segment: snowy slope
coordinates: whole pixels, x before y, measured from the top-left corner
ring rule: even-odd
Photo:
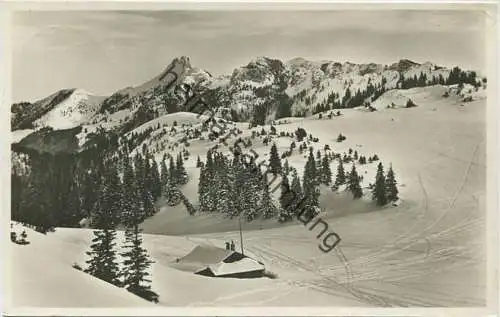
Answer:
[[[16,308],[27,307],[86,307],[90,308],[119,307],[152,307],[150,303],[124,290],[72,268],[71,255],[73,255],[71,242],[56,238],[50,235],[44,235],[27,228],[15,225],[15,230],[19,235],[24,229],[27,233],[30,244],[26,245],[11,244],[12,255],[10,276],[11,284],[11,305]]]
[[[342,110],[343,116],[332,119],[307,118],[276,126],[277,130],[291,131],[300,126],[320,139],[319,144],[312,144],[317,149],[328,143],[336,153],[352,148],[367,155],[378,153],[385,168],[392,164],[398,180],[402,204],[396,207],[379,208],[370,203],[370,192],[365,188],[365,198],[354,202],[348,193],[333,193],[324,188],[321,197],[322,217],[342,239],[339,250],[324,255],[317,247],[322,241],[315,238],[318,231],[310,231],[299,224],[280,226],[274,221],[257,221],[243,225],[246,250],[265,262],[267,268],[279,275],[279,280],[285,280],[294,286],[285,291],[279,287],[266,302],[268,294],[265,290],[256,290],[218,303],[285,305],[289,294],[296,294],[305,289],[314,297],[327,294],[333,300],[339,297],[354,296],[361,304],[377,306],[479,306],[485,305],[486,283],[486,256],[484,247],[486,207],[486,162],[485,100],[480,98],[464,104],[460,96],[452,94],[447,98],[441,97],[450,87],[435,86],[398,91],[398,95],[412,99],[419,107],[409,109],[381,107],[379,111],[371,113],[355,109]],[[144,223],[143,228],[147,231],[158,233],[192,234],[208,232],[189,239],[195,241],[209,241],[217,245],[228,239],[239,241],[237,222],[204,215],[191,217],[181,208],[162,207],[162,211]],[[366,182],[373,182],[375,165],[356,166]],[[296,155],[288,159],[290,164],[298,169],[300,176],[305,160],[304,156]],[[271,148],[254,141],[254,148],[262,158]],[[196,186],[190,184],[182,189],[187,196],[196,197]],[[280,154],[291,141],[281,137],[277,141]],[[348,140],[336,144],[335,138],[341,132]],[[192,169],[189,174],[195,179],[197,169]],[[315,303],[324,305],[319,298]],[[385,101],[391,101],[389,93]]]
[[[11,143],[17,143],[21,141],[22,139],[30,134],[36,130],[30,129],[24,129],[22,130],[18,130],[12,131],[11,136]]]
[[[377,154],[386,168],[392,163],[398,181],[402,203],[398,206],[377,207],[372,204],[368,184],[373,181],[377,163],[356,166],[363,179],[365,196],[360,201],[353,201],[349,193],[342,191],[336,193],[322,187],[321,216],[342,239],[339,249],[323,254],[318,247],[317,231],[310,231],[297,222],[281,226],[274,220],[243,223],[245,252],[265,264],[265,268],[278,275],[277,279],[234,280],[208,278],[177,270],[171,264],[175,259],[187,255],[197,244],[211,244],[222,248],[226,240],[239,241],[238,222],[211,215],[188,216],[183,206],[169,207],[160,202],[161,211],[142,224],[145,233],[145,245],[155,261],[153,268],[153,289],[160,294],[160,305],[177,306],[315,306],[481,306],[485,304],[486,278],[484,241],[485,237],[486,161],[484,90],[472,91],[473,101],[463,102],[464,93],[469,94],[467,85],[459,94],[456,87],[437,86],[389,91],[381,96],[376,112],[366,112],[363,108],[343,109],[340,117],[319,119],[315,116],[306,118],[286,118],[276,125],[277,132],[292,132],[300,126],[320,140],[307,145],[322,150],[327,143],[334,152],[343,154],[351,148],[366,156]],[[202,132],[202,137],[189,140],[190,146],[181,145],[168,149],[200,124],[194,116],[183,112],[164,116],[131,131],[139,133],[153,127],[152,135],[144,141],[154,153],[158,161],[164,153],[174,154],[187,148],[191,154],[185,165],[189,174],[189,183],[182,188],[183,193],[196,205],[199,170],[195,165],[197,154],[204,160],[207,149],[220,142],[207,140],[208,131]],[[47,263],[65,268],[76,262],[83,265],[92,234],[90,230],[59,229],[43,237],[35,250],[58,260],[59,264]],[[260,159],[268,159],[271,143],[276,142],[280,154],[289,149],[292,138],[274,136],[269,145],[264,145],[260,137],[251,140],[252,131],[269,130],[269,126],[250,129],[247,123],[230,123],[229,127],[238,127],[243,133],[228,138],[228,145],[218,148],[225,153],[238,137],[249,137]],[[22,293],[32,268],[23,263],[14,277],[21,276],[15,294]],[[297,148],[287,160],[302,175],[307,153],[299,154]],[[385,108],[392,102],[402,106],[406,99],[412,99],[418,106],[414,108]],[[162,135],[164,124],[171,130],[174,120],[178,122],[175,133]],[[15,245],[21,255],[14,260],[36,260]],[[339,132],[348,138],[342,143],[335,142]],[[82,278],[68,275],[66,281]],[[30,301],[40,303],[34,293]],[[335,175],[336,161],[330,165]],[[116,305],[121,304],[121,298],[116,298]],[[346,171],[352,164],[345,164]],[[155,235],[174,234],[179,236]],[[52,276],[59,283],[58,276]]]
[[[52,109],[34,122],[35,127],[43,127],[48,126],[54,129],[70,129],[88,122],[97,111],[100,103],[105,97],[96,96],[82,89],[77,89],[72,92],[70,96],[58,104]]]

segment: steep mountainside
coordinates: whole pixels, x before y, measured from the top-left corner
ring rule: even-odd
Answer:
[[[92,116],[96,113],[101,102],[104,98],[99,96],[95,96],[81,89],[63,89],[48,97],[33,103],[24,102],[13,104],[11,108],[12,117],[11,130],[28,129],[46,127],[50,127],[54,129],[70,129],[81,125],[89,121]]]
[[[388,90],[399,88],[405,89],[440,84],[456,84],[460,81],[474,85],[481,85],[481,79],[477,77],[475,72],[463,71],[457,67],[451,70],[428,62],[421,64],[407,60],[402,60],[391,65],[342,63],[331,61],[322,61],[316,62],[298,58],[286,62],[265,57],[257,57],[244,66],[234,69],[231,75],[213,77],[210,73],[192,66],[188,57],[180,57],[173,60],[166,70],[151,80],[137,87],[131,87],[118,91],[102,103],[100,113],[109,115],[124,110],[128,112],[128,117],[121,118],[125,133],[150,120],[165,114],[180,111],[192,111],[191,107],[186,107],[187,100],[196,95],[202,95],[205,101],[215,108],[226,109],[233,121],[249,121],[255,124],[263,124],[279,118],[293,116],[306,116],[332,109],[351,108],[359,106],[367,106]],[[93,124],[104,120],[97,118]]]
[[[179,112],[195,112],[204,111],[191,106],[199,96],[216,111],[217,116],[233,121],[246,121],[254,125],[268,124],[273,120],[286,117],[303,117],[330,110],[363,106],[371,110],[392,104],[378,98],[395,89],[405,89],[435,85],[471,84],[473,90],[485,85],[486,80],[477,76],[475,72],[463,71],[457,67],[450,70],[428,62],[421,64],[408,60],[402,60],[391,65],[342,63],[331,61],[311,61],[301,58],[296,58],[286,62],[265,57],[257,57],[244,66],[234,69],[231,75],[213,76],[208,72],[192,66],[189,57],[182,56],[174,59],[165,70],[150,80],[138,86],[124,88],[107,97],[94,96],[80,89],[65,89],[34,103],[20,103],[12,105],[12,130],[50,127],[56,130],[82,127],[82,133],[78,136],[80,145],[86,143],[88,134],[100,131],[113,131],[119,135],[123,135],[148,122],[164,115]]]

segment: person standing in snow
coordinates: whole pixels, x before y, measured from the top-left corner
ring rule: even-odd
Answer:
[[[233,240],[232,239],[230,247],[232,251],[235,251],[235,245]]]
[[[226,250],[230,250],[230,246],[229,241],[228,243],[226,240],[225,245]]]

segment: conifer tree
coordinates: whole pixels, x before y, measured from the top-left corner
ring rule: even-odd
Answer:
[[[161,196],[162,190],[162,186],[160,174],[158,169],[158,165],[156,161],[153,158],[153,162],[151,166],[151,174],[150,172],[151,178],[151,184],[152,182],[151,188],[154,200],[156,200]]]
[[[41,162],[37,162],[33,161],[32,165],[32,169],[28,179],[28,184],[22,204],[24,207],[26,217],[31,219],[31,223],[34,225],[36,230],[45,233],[51,226],[54,220],[53,210],[47,194],[47,188],[46,184],[47,176],[43,169],[44,164]]]
[[[150,190],[150,178],[148,181],[148,170],[149,162],[147,164],[148,158],[143,158],[141,154],[137,153],[135,157],[135,176],[137,189],[138,193],[137,194],[139,198],[139,208],[145,216],[151,216],[155,213],[154,206],[154,199],[152,194]],[[146,152],[144,147],[144,152]]]
[[[317,150],[316,157],[316,169],[317,169],[316,173],[318,184],[321,183],[322,183],[322,159],[320,150]]]
[[[284,166],[283,167],[283,171],[285,175],[288,175],[290,172],[290,167],[288,161],[289,160],[285,160]]]
[[[280,202],[280,208],[278,218],[279,222],[284,222],[292,220],[293,216],[293,210],[290,209],[293,208],[293,195],[291,191],[288,179],[285,175],[284,177],[283,175],[281,185],[280,183],[281,192],[279,200]]]
[[[118,285],[119,270],[116,260],[115,240],[116,232],[114,229],[118,223],[118,217],[121,207],[121,196],[119,180],[116,170],[111,165],[106,172],[104,181],[100,189],[100,193],[92,211],[92,223],[95,228],[103,230],[94,230],[94,238],[91,245],[91,251],[87,252],[91,259],[85,262],[89,265],[85,272],[110,283]]]
[[[200,168],[200,174],[198,186],[198,195],[199,199],[200,211],[205,212],[209,211],[208,210],[207,202],[208,198],[208,175],[207,166],[205,166]]]
[[[182,156],[179,152],[179,154],[177,158],[177,164],[176,168],[177,176],[177,185],[185,185],[188,181],[188,176],[186,170],[184,166],[184,161]]]
[[[178,175],[174,161],[172,156],[170,156],[169,165],[169,182],[170,182],[174,185],[172,186],[177,186],[178,182]]]
[[[390,202],[396,201],[400,198],[398,196],[399,192],[397,188],[397,183],[396,181],[394,172],[391,165],[387,173],[387,175],[385,181],[385,186],[387,201]]]
[[[318,178],[316,164],[313,153],[312,148],[310,148],[308,160],[307,160],[304,171],[303,182],[304,197],[306,198],[305,206],[311,207],[315,206],[319,206],[319,189],[317,188],[318,182]]]
[[[295,210],[294,214],[296,215],[300,212],[300,208],[299,205],[304,196],[303,190],[296,170],[294,169],[292,172],[292,178],[291,191],[293,194],[292,196],[291,211]]]
[[[270,159],[269,157],[270,171],[275,175],[276,175],[280,174],[282,170],[281,161],[277,149],[275,142],[273,144],[270,151]]]
[[[269,186],[267,180],[264,178],[262,178],[262,182],[263,190],[261,205],[261,214],[263,215],[264,219],[269,219],[275,217],[278,211],[272,200],[269,190]]]
[[[240,200],[240,210],[244,211],[246,220],[249,222],[258,217],[260,212],[259,208],[259,204],[261,193],[259,190],[261,179],[260,175],[256,174],[257,168],[256,170],[255,162],[244,167],[243,172],[243,179],[244,183],[241,189],[240,194],[241,199]]]
[[[379,163],[377,169],[376,177],[374,187],[372,193],[372,199],[377,202],[376,203],[377,205],[382,206],[386,204],[387,202],[386,191],[385,186],[385,178],[382,163]]]
[[[142,220],[141,212],[136,208],[131,215],[129,224],[125,232],[125,245],[126,251],[121,254],[124,259],[123,262],[123,268],[121,272],[123,279],[122,285],[129,291],[142,297],[152,288],[148,284],[152,281],[147,278],[151,274],[147,271],[153,262],[149,257],[146,250],[142,246],[142,238],[139,227],[139,224]],[[158,296],[155,292],[148,294],[147,299],[157,301]]]
[[[116,244],[114,241],[116,237],[116,231],[109,229],[104,229],[101,231],[94,231],[94,238],[92,239],[91,250],[87,254],[91,258],[86,262],[89,266],[84,271],[92,275],[109,283],[116,285],[120,285],[118,264],[116,261],[116,252],[115,248]]]
[[[166,157],[164,156],[160,164],[160,172],[162,193],[164,193],[165,192],[168,181],[169,176],[169,172],[166,165]]]
[[[349,174],[348,185],[348,189],[353,195],[353,199],[358,199],[362,197],[362,189],[360,183],[360,179],[355,168],[355,165],[353,164],[351,172]]]
[[[226,216],[232,217],[235,211],[234,202],[234,192],[233,194],[234,187],[232,174],[233,172],[224,156],[220,155],[216,155],[214,159],[214,169],[215,175],[210,185],[208,186],[214,187],[217,193],[217,210]]]
[[[121,213],[122,217],[122,223],[127,227],[133,225],[133,218],[140,209],[140,199],[139,192],[133,168],[127,153],[124,156],[124,171],[123,180],[122,203],[123,201]]]
[[[169,177],[164,195],[169,206],[177,206],[180,201],[180,192],[176,185],[174,181]]]
[[[82,218],[81,204],[80,193],[80,189],[78,185],[76,178],[75,180],[71,181],[68,187],[68,191],[65,198],[66,198],[65,205],[62,211],[63,211],[60,221],[61,225],[67,227],[77,227],[78,223]]]
[[[331,184],[332,180],[332,174],[328,157],[325,155],[322,160],[321,177],[321,183],[328,186]]]
[[[341,159],[339,159],[338,162],[336,178],[334,186],[337,188],[341,185],[345,184],[346,180],[346,177],[345,172],[343,167],[343,163]]]
[[[150,155],[146,148],[144,148],[144,167],[143,171],[144,175],[143,174],[144,182],[145,190],[146,190],[150,193],[154,201],[154,184],[152,168]]]
[[[200,173],[200,177],[198,189],[200,209],[201,212],[212,212],[216,211],[216,191],[215,187],[211,185],[211,180],[213,180],[215,176],[213,159],[212,158],[212,151],[208,151],[207,154],[206,164],[202,167]]]

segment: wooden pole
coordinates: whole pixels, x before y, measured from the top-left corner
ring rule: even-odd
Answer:
[[[241,213],[238,218],[239,220],[239,227],[240,239],[241,251],[242,255],[244,255],[243,242],[242,232],[241,219]]]

